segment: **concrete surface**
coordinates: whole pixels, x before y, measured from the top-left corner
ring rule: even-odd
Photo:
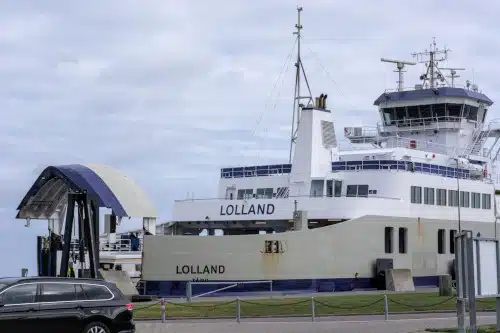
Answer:
[[[202,320],[180,321],[170,321],[163,324],[159,322],[137,322],[138,333],[196,333],[200,332],[213,333],[252,333],[256,332],[271,333],[359,333],[363,332],[378,333],[414,333],[423,331],[427,328],[437,328],[456,327],[457,323],[456,315],[448,313],[429,313],[425,314],[416,314],[392,315],[386,322],[382,316],[362,316],[328,317],[317,318],[315,323],[309,319],[297,318],[262,319],[243,319],[239,324],[232,320]],[[495,313],[478,313],[478,324],[483,325],[496,323]]]

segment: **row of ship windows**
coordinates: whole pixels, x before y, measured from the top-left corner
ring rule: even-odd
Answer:
[[[252,199],[252,198],[263,199],[269,199],[283,197],[288,197],[288,187],[277,187],[276,193],[273,188],[260,188],[256,189],[256,193],[254,193],[254,189],[239,189],[237,192],[237,200]],[[234,194],[230,193],[227,198],[232,200]]]
[[[423,196],[422,193],[422,187],[418,186],[411,186],[411,203],[444,206],[460,207],[481,209],[491,209],[491,194],[472,192],[464,191],[460,191],[460,199],[457,190],[450,190],[426,187],[423,188]]]
[[[400,227],[398,231],[398,249],[399,253],[403,254],[407,253],[408,249],[408,233],[407,228]],[[394,253],[394,227],[385,227],[384,244],[385,242],[385,253],[389,254]],[[446,229],[438,229],[438,254],[446,254]],[[449,253],[454,255],[455,251],[455,238],[457,231],[455,230],[449,230]]]

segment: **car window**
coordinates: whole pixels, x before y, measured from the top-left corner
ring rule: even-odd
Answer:
[[[82,284],[81,287],[83,290],[84,295],[86,300],[107,300],[112,298],[113,296],[107,288],[103,286],[99,285],[94,285]]]
[[[23,285],[18,285],[4,291],[0,296],[0,301],[5,305],[19,304],[34,303],[35,301],[37,286],[36,284],[21,284]]]
[[[41,302],[49,302],[70,301],[75,301],[76,299],[75,284],[65,283],[43,283],[42,286]]]

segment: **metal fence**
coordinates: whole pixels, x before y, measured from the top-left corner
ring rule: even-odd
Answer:
[[[314,297],[292,301],[288,299],[271,299],[277,302],[273,304],[266,300],[245,300],[238,298],[228,301],[190,303],[186,302],[170,302],[163,299],[154,303],[134,309],[137,315],[136,319],[162,320],[183,318],[188,319],[198,319],[233,318],[239,324],[243,318],[274,317],[309,317],[312,323],[319,317],[341,315],[364,314],[383,315],[385,320],[389,320],[391,314],[411,313],[439,311],[450,311],[456,305],[457,299],[455,295],[441,299],[437,302],[411,303],[396,299],[398,294],[392,295],[382,295],[374,300],[361,304],[349,306],[340,302],[323,301],[324,297]],[[187,316],[175,316],[170,313],[175,307],[186,308]],[[250,306],[254,309],[259,309],[259,315],[245,313],[244,306]],[[494,308],[487,302],[481,310],[486,311]],[[285,312],[284,307],[296,310],[300,308],[299,312],[295,311]],[[446,310],[436,308],[444,305],[448,306]],[[281,314],[271,314],[279,310]],[[147,316],[144,311],[149,310]],[[339,296],[334,296],[330,299],[334,299]],[[391,304],[394,308],[391,313]],[[360,296],[350,296],[355,298]]]

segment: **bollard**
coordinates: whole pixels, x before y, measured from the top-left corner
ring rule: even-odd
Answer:
[[[165,323],[166,315],[166,304],[165,299],[162,298],[160,302],[161,310],[162,323]]]
[[[236,317],[237,323],[240,323],[241,312],[240,301],[239,297],[237,297],[236,300]]]
[[[187,302],[191,302],[192,294],[192,285],[191,281],[188,281],[186,287],[186,294]]]
[[[311,297],[311,317],[313,323],[315,320],[315,302],[314,297],[315,296]]]
[[[384,295],[384,310],[385,320],[388,320],[389,318],[389,314],[388,299],[387,295]]]

